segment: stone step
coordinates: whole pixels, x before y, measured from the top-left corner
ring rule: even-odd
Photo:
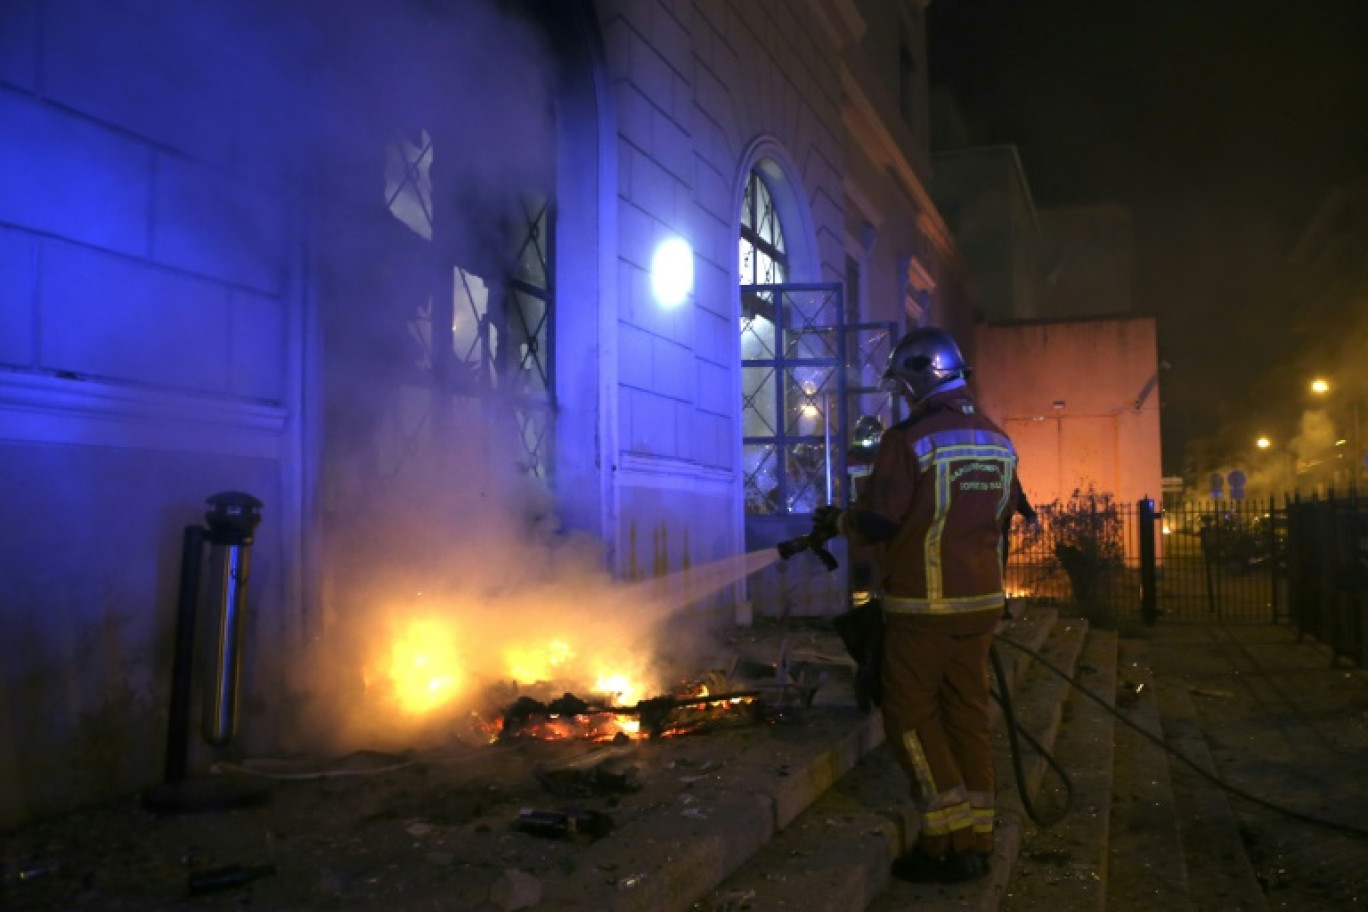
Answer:
[[[1013,641],[1033,651],[1041,650],[1049,636],[1059,622],[1059,609],[1047,606],[1029,607],[1003,628],[1003,632]],[[1009,685],[1014,691],[1030,667],[1027,656],[1019,650],[1006,646],[997,649],[998,657]],[[991,707],[993,725],[997,726],[1000,721],[1001,708],[995,700]]]
[[[1140,732],[1121,721],[1116,722],[1112,816],[1106,866],[1106,911],[1111,912],[1151,912],[1159,908],[1171,912],[1198,912],[1189,895],[1188,878],[1166,752],[1162,744],[1163,733],[1147,646],[1143,641],[1123,637],[1119,645],[1117,705],[1121,720],[1130,721]]]
[[[788,826],[882,742],[883,736],[876,714],[860,714],[852,707],[816,707],[806,719],[764,731],[737,731],[737,750],[720,762],[680,764],[674,790],[662,784],[659,795],[640,793],[631,798],[638,809],[634,820],[624,806],[616,809],[619,827],[609,838],[576,849],[572,871],[563,876],[544,876],[543,902],[536,909],[590,912],[684,912],[771,841],[775,833]],[[719,736],[711,735],[707,751],[717,756]]]
[[[1219,799],[1211,798],[1195,803],[1205,818],[1200,822],[1181,817],[1194,892],[1203,888],[1199,875],[1238,877],[1219,907],[1263,909],[1244,877],[1246,866],[1253,869],[1268,909],[1345,909],[1360,906],[1368,892],[1368,839],[1362,838],[1363,821],[1368,820],[1368,792],[1363,786],[1368,744],[1364,707],[1368,705],[1368,672],[1335,662],[1329,649],[1293,627],[1276,624],[1218,623],[1167,624],[1154,628],[1148,638],[1157,676],[1181,684],[1190,704],[1173,711],[1165,704],[1164,729],[1171,742],[1182,731],[1170,719],[1200,723],[1201,739],[1184,739],[1183,748],[1205,769],[1216,768],[1231,791],[1221,795],[1238,822],[1239,854],[1217,834],[1205,836],[1216,852],[1228,854],[1225,871],[1198,871],[1191,833],[1223,815]],[[1202,779],[1196,788],[1216,787]]]
[[[919,909],[960,908],[994,909],[1016,850],[1019,829],[1018,818],[1009,814],[999,818],[994,874],[980,882],[956,887],[922,887],[891,883],[888,870],[891,860],[915,840],[917,823],[908,803],[906,781],[886,745],[875,751],[759,851],[743,867],[694,905],[696,912],[722,912],[726,910],[821,910],[831,912],[902,909],[913,903]],[[1081,638],[1072,624],[1057,628],[1057,613],[1052,609],[1033,612],[1007,626],[1002,635],[1054,653],[1065,663],[1078,653],[1068,642]],[[1048,685],[1034,678],[1024,663],[1014,660],[1008,676],[1020,702],[1031,708],[1030,715],[1041,728],[1032,732],[1038,739],[1052,738],[1047,723],[1051,712],[1038,706],[1030,691]],[[1011,776],[999,757],[1000,776]],[[998,646],[1003,656],[1015,650]]]
[[[1173,755],[1169,756],[1169,771],[1178,815],[1191,897],[1197,909],[1218,909],[1233,912],[1268,912],[1268,902],[1259,884],[1225,790]],[[1168,675],[1157,669],[1156,690],[1166,744],[1210,775],[1219,778],[1187,684],[1177,675]]]
[[[1098,699],[1091,699],[1071,686],[1054,755],[1070,776],[1072,787],[1069,814],[1046,829],[1027,821],[1023,827],[1022,844],[999,912],[1101,912],[1105,908],[1108,846],[1112,799],[1114,718],[1107,707],[1114,706],[1117,674],[1117,636],[1114,632],[1090,630],[1074,679]],[[1041,814],[1051,813],[1065,801],[1063,785],[1051,775],[1037,794],[1036,807]]]
[[[1024,698],[1015,702],[1013,709],[1018,722],[1042,744],[1048,746],[1056,741],[1071,688],[1068,682],[1045,666],[1032,660],[1031,656],[1006,646],[997,649],[1000,659],[1009,651],[1025,659],[1026,666],[1024,685],[1020,685]],[[1087,621],[1076,618],[1060,619],[1048,640],[1035,651],[1047,662],[1065,672],[1074,672],[1089,629]],[[1023,820],[1026,816],[1017,782],[1011,771],[1011,758],[1006,726],[996,725],[995,730],[998,794],[1000,812],[1012,814]],[[1023,740],[1019,744],[1027,793],[1034,796],[1040,788],[1048,768],[1047,761]]]

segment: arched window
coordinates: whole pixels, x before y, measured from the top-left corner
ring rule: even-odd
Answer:
[[[750,171],[743,196],[739,238],[741,293],[742,446],[745,512],[751,517],[809,513],[833,497],[833,468],[828,459],[828,439],[840,431],[838,414],[840,286],[791,283],[789,249],[774,188],[784,186],[782,174],[774,162],[762,162]]]
[[[750,171],[742,203],[740,239],[740,281],[742,285],[755,284],[777,284],[788,280],[788,256],[783,229],[771,193],[757,168]]]
[[[790,229],[804,218],[801,204],[778,162],[765,156],[749,171],[741,201],[739,237],[742,468],[745,514],[751,518],[809,514],[822,504],[838,502],[844,492],[842,450],[832,444],[844,436],[843,335],[842,290],[840,284],[793,280],[804,265],[813,273],[815,261],[811,245],[802,248],[801,263],[790,258],[795,239],[781,222],[781,214],[789,214]],[[797,225],[799,242],[808,233]]]
[[[742,287],[783,283],[788,275],[788,260],[783,229],[772,195],[757,167],[749,173],[743,197],[740,219],[739,272]],[[776,374],[772,368],[757,366],[743,367],[742,420],[742,438],[752,441],[773,436],[779,426],[774,389]],[[743,443],[746,514],[765,515],[783,511],[778,502],[777,454],[774,446],[766,442]],[[773,358],[777,348],[772,294],[752,289],[742,294],[740,322],[742,364]]]

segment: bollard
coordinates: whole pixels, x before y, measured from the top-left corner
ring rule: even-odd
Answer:
[[[208,743],[218,746],[229,744],[236,730],[238,686],[248,598],[247,589],[253,531],[259,523],[261,502],[251,495],[239,492],[223,492],[207,499],[213,508],[206,516],[210,549],[209,618],[213,640],[210,646],[201,734]]]

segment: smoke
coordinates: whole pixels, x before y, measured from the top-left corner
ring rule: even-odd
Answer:
[[[264,34],[295,49],[318,196],[320,295],[326,409],[323,429],[324,629],[291,673],[293,749],[311,751],[403,745],[473,733],[473,719],[503,707],[514,687],[604,688],[659,687],[663,671],[653,667],[655,636],[665,610],[642,593],[627,594],[606,571],[600,541],[561,529],[547,485],[528,470],[552,462],[551,402],[540,386],[549,347],[537,336],[535,304],[513,294],[507,278],[541,253],[523,242],[539,230],[532,220],[554,187],[553,55],[541,25],[490,3],[348,1],[324,15],[302,4],[284,32],[274,18]]]
[[[309,229],[312,288],[319,316],[323,407],[317,477],[305,481],[316,492],[322,530],[321,624],[302,656],[289,656],[280,708],[288,749],[311,752],[366,746],[406,746],[468,731],[472,717],[505,703],[511,687],[604,688],[624,700],[659,694],[674,669],[656,661],[660,628],[679,608],[659,591],[619,586],[606,570],[601,541],[562,529],[547,483],[535,476],[554,463],[553,403],[541,385],[552,349],[527,286],[550,287],[549,275],[537,275],[550,224],[536,216],[554,198],[556,38],[522,3],[478,0],[344,0],[337,2],[243,0],[190,4],[129,0],[175,39],[170,47],[196,47],[235,78],[232,104],[214,114],[237,122],[241,147],[223,151],[226,165],[247,173],[255,164],[288,189]]]
[[[445,403],[456,432],[420,449],[394,480],[350,489],[367,504],[361,512],[333,522],[329,542],[328,625],[290,674],[294,701],[288,750],[331,754],[360,747],[401,748],[488,738],[484,725],[523,693],[546,701],[568,691],[582,697],[602,696],[624,705],[664,693],[718,665],[704,613],[694,610],[714,592],[775,559],[773,548],[631,585],[615,581],[605,567],[602,541],[561,528],[546,488],[528,479],[508,457],[511,440],[484,400],[456,399]]]
[[[1220,475],[1222,496],[1230,497],[1229,474],[1238,470],[1246,476],[1245,493],[1247,498],[1265,499],[1299,492],[1305,494],[1335,488],[1347,488],[1351,480],[1353,441],[1348,419],[1336,415],[1332,408],[1309,408],[1298,417],[1295,433],[1288,439],[1270,441],[1270,447],[1251,453],[1248,443],[1242,435],[1236,448],[1245,454],[1234,461],[1228,458],[1207,473],[1199,473],[1195,486],[1184,493],[1189,500],[1204,500],[1213,496],[1209,475]]]
[[[614,582],[603,568],[598,542],[585,536],[540,536],[512,520],[518,506],[511,496],[502,503],[492,498],[479,512],[425,521],[420,508],[375,524],[380,546],[368,549],[348,591],[334,594],[336,618],[296,669],[296,692],[303,698],[296,724],[297,749],[322,751],[364,746],[407,747],[459,737],[479,739],[478,722],[492,718],[520,692],[547,699],[569,690],[583,697],[602,692],[625,704],[665,691],[671,671],[657,660],[658,635],[668,615],[664,602]]]
[[[1337,436],[1335,424],[1330,414],[1323,410],[1309,410],[1302,415],[1299,423],[1297,435],[1290,441],[1289,447],[1298,462],[1308,464],[1325,459],[1328,454],[1334,453]]]
[[[281,403],[307,432],[303,485],[316,509],[306,532],[318,535],[319,621],[302,656],[282,634],[304,607],[263,605],[247,681],[268,694],[292,750],[318,751],[349,746],[411,745],[480,711],[513,682],[608,688],[627,699],[629,683],[659,693],[686,655],[658,663],[661,627],[679,613],[673,594],[615,584],[597,539],[562,529],[543,475],[556,463],[553,402],[543,388],[553,347],[531,288],[553,285],[537,260],[546,252],[556,180],[555,96],[562,38],[530,9],[557,11],[556,4],[495,0],[203,0],[72,1],[33,5],[35,17],[0,14],[5,23],[42,39],[53,74],[86,65],[89,98],[60,99],[135,136],[176,166],[152,169],[210,186],[209,201],[242,204],[244,213],[195,212],[176,222],[155,206],[161,249],[194,251],[180,268],[248,264],[252,272],[230,298],[258,297],[268,345],[236,354],[233,370],[273,400],[292,385],[275,381],[301,359],[305,401]],[[138,327],[155,340],[159,326]]]
[[[705,567],[696,579],[662,579],[627,585],[615,581],[604,567],[602,543],[590,536],[559,530],[544,491],[510,471],[488,430],[432,462],[448,483],[425,487],[434,477],[417,471],[406,480],[425,489],[389,488],[361,525],[334,539],[336,561],[347,564],[330,595],[331,623],[292,672],[296,699],[291,751],[336,752],[360,747],[401,748],[489,738],[485,725],[522,693],[547,700],[569,691],[581,697],[602,696],[624,705],[672,691],[672,685],[706,670],[703,639],[679,638],[679,619],[691,616],[686,609],[713,590],[721,576]]]

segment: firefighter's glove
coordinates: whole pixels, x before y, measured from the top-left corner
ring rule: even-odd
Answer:
[[[823,506],[817,508],[813,517],[813,528],[810,536],[815,540],[825,541],[838,536],[842,534],[841,521],[844,511],[834,506]]]

